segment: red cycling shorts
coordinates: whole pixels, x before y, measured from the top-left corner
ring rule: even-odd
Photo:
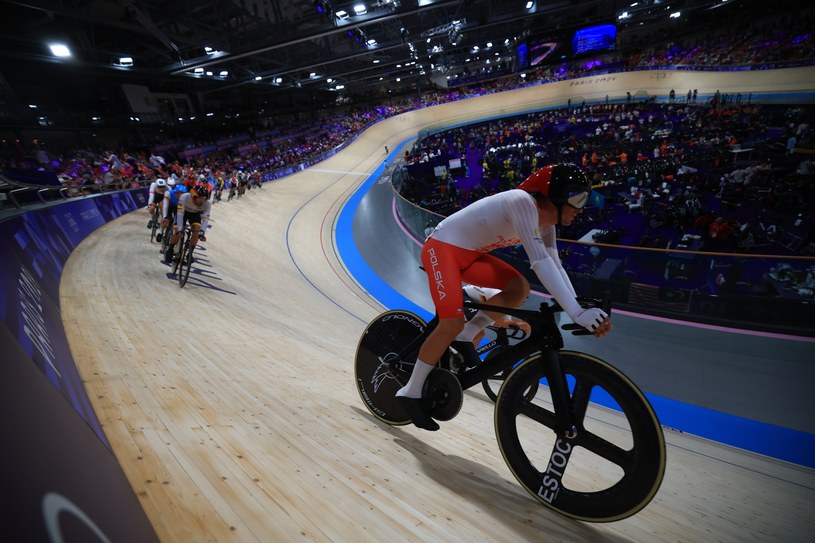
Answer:
[[[488,254],[462,248],[436,240],[431,237],[425,243],[421,252],[421,261],[428,277],[430,292],[439,318],[463,318],[463,302],[462,283],[466,282],[478,286],[503,290],[511,280],[520,275],[519,271],[499,258]]]

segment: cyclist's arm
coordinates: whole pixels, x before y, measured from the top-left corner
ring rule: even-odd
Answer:
[[[166,218],[168,213],[170,204],[171,196],[170,194],[165,194],[165,196],[163,200],[162,201],[162,208],[161,215],[162,219]]]
[[[212,205],[210,201],[206,201],[205,208],[202,212],[201,217],[202,221],[201,222],[201,228],[200,232],[204,234],[207,229]]]
[[[507,201],[508,210],[531,264],[531,268],[536,274],[542,284],[574,322],[592,331],[608,316],[603,311],[596,308],[583,309],[577,301],[570,282],[567,282],[545,244],[545,239],[554,240],[554,225],[539,227],[537,207],[531,200],[520,197]]]
[[[155,183],[151,183],[149,189],[148,206],[153,204],[154,203],[155,195]]]
[[[542,232],[542,237],[548,253],[554,261],[559,272],[563,278],[564,281],[574,297],[578,296],[566,271],[563,267],[558,253],[556,239],[556,232],[554,227],[553,227]]]
[[[183,203],[180,198],[177,207],[176,222],[176,226],[179,231],[181,231],[183,227],[184,219],[184,215],[185,211]]]

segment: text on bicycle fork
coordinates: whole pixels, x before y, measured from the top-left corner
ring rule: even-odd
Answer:
[[[573,447],[570,443],[562,438],[558,438],[556,442],[546,470],[543,474],[541,485],[537,493],[539,497],[548,503],[553,503],[562,487],[561,482],[563,475],[563,471],[568,463]]]

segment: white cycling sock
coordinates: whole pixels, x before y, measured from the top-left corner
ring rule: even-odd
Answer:
[[[494,323],[494,319],[480,309],[473,318],[465,324],[464,329],[456,336],[455,341],[463,341],[472,342],[478,333],[488,326]]]
[[[396,392],[395,396],[405,396],[409,398],[421,398],[423,386],[428,376],[435,366],[427,364],[422,361],[417,359],[416,363],[410,378],[407,384]]]

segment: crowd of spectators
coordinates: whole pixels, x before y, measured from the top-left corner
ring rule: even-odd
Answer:
[[[690,217],[704,211],[698,194],[683,194],[671,189],[672,205],[664,207],[658,199],[670,184],[717,187],[724,202],[739,201],[742,192],[748,200],[778,198],[779,190],[765,191],[752,173],[748,184],[737,170],[715,178],[732,159],[731,151],[746,143],[776,141],[759,131],[766,126],[786,127],[780,137],[799,146],[812,145],[806,110],[786,110],[790,117],[779,122],[767,115],[770,109],[749,105],[749,98],[721,96],[717,91],[707,103],[696,102],[696,91],[689,90],[685,105],[673,98],[667,107],[639,103],[582,105],[521,118],[463,128],[423,140],[407,158],[411,162],[426,162],[450,156],[462,157],[463,179],[478,178],[478,183],[464,183],[446,171],[438,184],[432,179],[433,192],[416,191],[418,203],[448,212],[488,194],[514,186],[543,161],[568,160],[581,164],[601,183],[618,193],[628,190],[627,211],[639,211],[649,224],[682,225]],[[49,172],[72,194],[86,194],[107,188],[125,188],[172,175],[182,178],[205,174],[228,177],[238,170],[272,172],[313,162],[335,151],[372,123],[407,110],[497,91],[580,76],[603,68],[603,64],[574,62],[540,67],[533,71],[392,100],[370,107],[349,107],[283,123],[260,123],[243,134],[165,142],[153,148],[81,149],[52,154],[44,143],[1,142],[0,170],[8,174],[29,170]],[[707,38],[672,44],[657,53],[634,54],[616,62],[630,68],[668,65],[746,65],[768,61],[806,62],[815,59],[808,14],[795,20],[758,23],[737,33],[725,31]],[[655,243],[653,234],[644,232],[638,244]],[[738,232],[759,237],[739,224]],[[675,204],[690,210],[687,215],[676,211]],[[480,155],[475,163],[466,158],[474,153]]]
[[[796,134],[806,146],[813,147],[812,117],[815,109],[808,107],[733,105],[729,107],[647,103],[594,105],[536,113],[456,129],[424,138],[408,156],[402,195],[443,216],[484,196],[515,187],[542,163],[575,162],[591,175],[596,187],[595,206],[560,235],[579,240],[590,228],[603,230],[602,242],[667,249],[687,236],[697,236],[708,250],[793,254],[807,246],[809,222],[798,218],[815,216],[813,204],[813,172],[807,155],[789,155],[786,148],[787,134]],[[481,168],[462,168],[455,179],[445,167],[453,157]],[[784,243],[784,231],[793,232],[801,240],[796,244]]]
[[[772,67],[777,63],[811,60],[815,54],[815,38],[811,30],[815,21],[810,11],[788,16],[755,20],[748,19],[739,24],[727,26],[716,32],[701,32],[686,37],[665,47],[651,47],[647,40],[636,40],[639,51],[627,57],[626,62],[629,69],[675,66],[703,67],[707,66]],[[655,39],[649,43],[659,43],[663,40]]]

